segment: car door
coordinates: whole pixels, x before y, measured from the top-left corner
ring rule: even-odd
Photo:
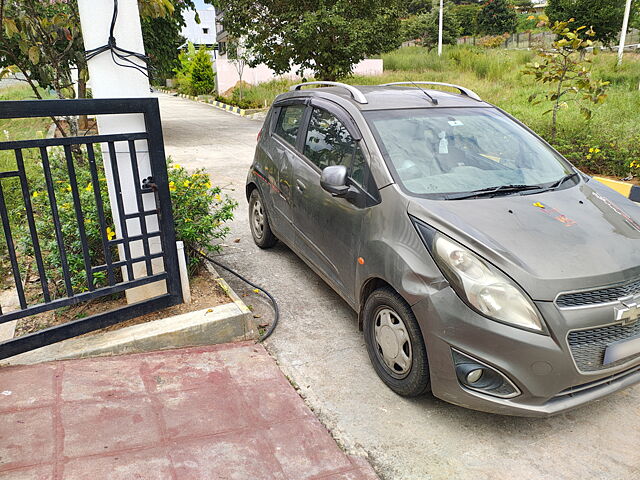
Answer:
[[[292,228],[293,216],[292,212],[293,196],[293,164],[299,161],[299,154],[295,151],[306,108],[305,99],[297,100],[290,100],[274,107],[270,138],[265,148],[269,158],[263,165],[264,172],[259,172],[269,184],[267,195],[271,213],[270,220],[275,232],[286,242],[294,242],[295,233]]]
[[[356,139],[359,135],[347,114],[336,107],[321,108],[322,102],[314,101],[314,105],[310,107],[309,121],[299,144],[303,155],[301,161],[294,163],[294,201],[293,224],[297,234],[297,248],[349,302],[353,303],[355,296],[355,274],[358,256],[359,236],[362,223],[367,211],[375,202],[374,196],[370,194],[372,180],[369,171],[363,146]],[[345,198],[334,197],[320,186],[321,170],[332,165],[343,165],[348,167],[353,194]]]

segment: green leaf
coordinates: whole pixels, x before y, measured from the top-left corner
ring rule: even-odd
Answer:
[[[40,57],[40,52],[37,46],[32,46],[28,51],[28,57],[32,64],[36,65],[39,63]]]
[[[4,25],[7,36],[10,38],[15,34],[19,34],[19,31],[14,20],[13,19],[5,18],[4,21]]]

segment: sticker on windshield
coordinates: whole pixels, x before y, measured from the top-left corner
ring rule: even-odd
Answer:
[[[463,126],[463,122],[462,122],[458,120],[454,120],[452,121],[448,121],[448,123],[449,125],[454,127],[457,126]]]
[[[440,140],[439,143],[439,154],[448,154],[448,142],[446,136],[446,132],[442,131],[439,135]]]

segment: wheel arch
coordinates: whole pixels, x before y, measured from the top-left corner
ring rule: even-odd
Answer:
[[[258,188],[257,182],[256,184],[255,181],[251,180],[246,184],[245,188],[246,198],[248,202],[250,197],[250,196],[253,190],[257,190]]]
[[[378,289],[387,287],[393,290],[406,300],[402,294],[395,287],[385,280],[379,277],[375,276],[367,279],[361,286],[358,299],[358,325],[361,332],[363,329],[363,318],[362,314],[366,300],[371,294],[373,292]]]

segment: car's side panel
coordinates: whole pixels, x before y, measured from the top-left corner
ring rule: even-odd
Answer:
[[[362,288],[371,278],[379,278],[389,283],[411,306],[442,288],[447,283],[416,232],[407,213],[408,200],[401,194],[394,184],[380,190],[382,201],[370,210],[362,225],[359,235],[361,240],[360,255],[365,263],[357,265],[356,278],[357,304],[360,308],[366,299],[362,297]]]

